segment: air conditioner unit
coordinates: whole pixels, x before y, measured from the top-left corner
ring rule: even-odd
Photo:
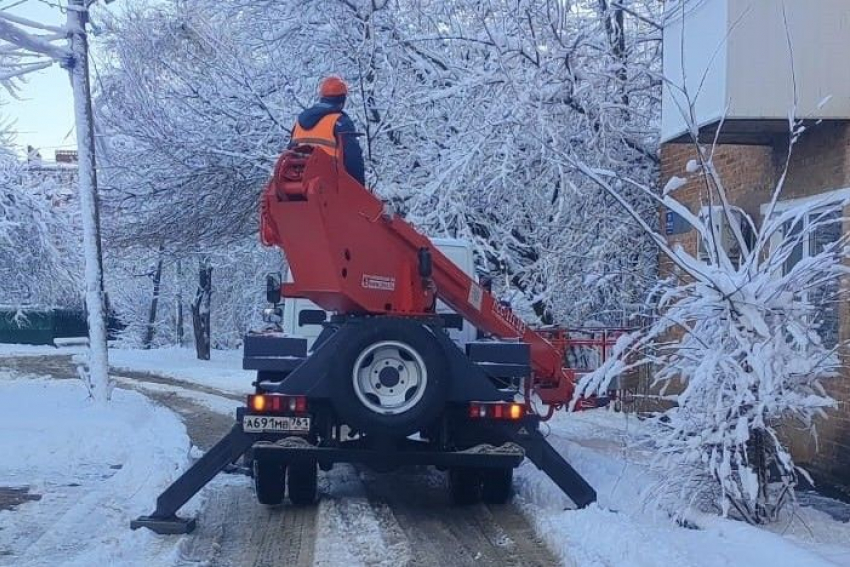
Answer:
[[[742,250],[732,228],[730,222],[734,222],[738,226],[746,244],[750,247],[751,231],[743,210],[737,207],[731,207],[728,214],[721,205],[720,206],[702,207],[699,212],[699,218],[710,230],[710,234],[700,236],[698,258],[706,263],[717,264],[717,259],[714,253],[715,245],[724,251],[736,268],[740,266],[743,255]],[[712,238],[710,242],[707,238]]]

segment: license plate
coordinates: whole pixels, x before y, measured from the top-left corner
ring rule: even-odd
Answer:
[[[308,433],[310,429],[311,417],[274,416],[244,415],[242,426],[244,432],[281,432]]]

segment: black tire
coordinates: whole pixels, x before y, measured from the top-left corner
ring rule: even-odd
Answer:
[[[448,477],[450,494],[452,502],[456,505],[463,506],[473,505],[480,501],[482,494],[481,474],[477,469],[457,467],[450,469]]]
[[[299,462],[290,464],[287,471],[288,479],[288,488],[289,498],[292,504],[296,506],[305,506],[313,504],[316,500],[317,496],[317,464],[310,462]]]
[[[285,493],[285,467],[279,464],[265,461],[253,460],[253,474],[255,490],[257,499],[260,504],[272,506],[279,505],[283,501]]]
[[[332,402],[343,422],[368,435],[396,438],[402,438],[418,431],[431,424],[443,410],[447,393],[449,371],[446,356],[442,347],[431,331],[418,322],[402,319],[376,318],[364,323],[356,323],[356,328],[352,330],[351,339],[339,349],[332,377],[334,385]],[[363,404],[355,391],[353,374],[355,364],[362,353],[374,345],[387,341],[399,343],[419,356],[424,364],[426,376],[421,397],[414,406],[400,413],[394,414],[379,413]]]
[[[491,468],[482,471],[482,499],[485,503],[492,504],[504,504],[509,501],[513,493],[513,468]]]

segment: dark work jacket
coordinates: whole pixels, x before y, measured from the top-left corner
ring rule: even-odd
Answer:
[[[365,186],[365,167],[361,148],[356,136],[356,130],[353,122],[343,110],[344,100],[326,99],[321,99],[319,103],[301,112],[297,119],[302,128],[311,129],[325,116],[332,113],[341,113],[334,126],[334,135],[342,144],[344,160],[344,166],[348,173],[361,184]],[[288,146],[290,148],[294,145],[291,141]]]

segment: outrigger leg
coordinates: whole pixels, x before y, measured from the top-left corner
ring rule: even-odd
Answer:
[[[253,438],[242,431],[241,425],[236,423],[230,432],[208,451],[174,482],[157,498],[156,509],[152,514],[131,521],[130,527],[135,530],[143,526],[159,534],[183,534],[192,532],[196,525],[196,520],[177,517],[176,512],[220,472],[243,455],[253,442]]]
[[[514,441],[525,449],[525,456],[539,469],[544,472],[574,503],[578,509],[584,508],[597,500],[597,493],[590,485],[548,442],[538,429],[525,431],[521,429],[518,433],[512,436]]]

